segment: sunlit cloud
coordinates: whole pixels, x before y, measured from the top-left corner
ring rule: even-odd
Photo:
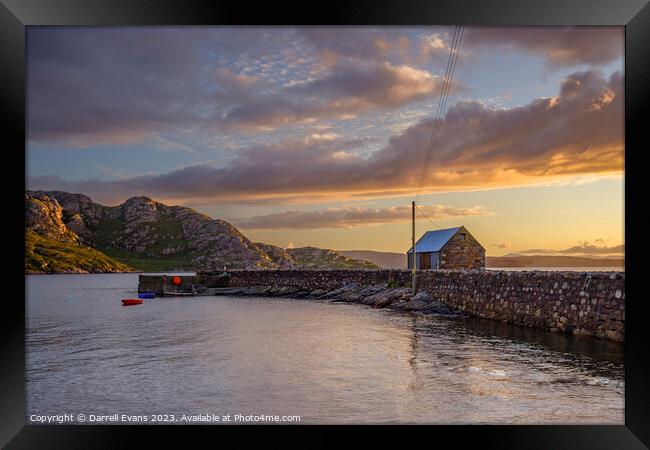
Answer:
[[[442,92],[442,80],[429,72],[405,65],[395,66],[386,63],[367,67],[336,67],[320,78],[287,87],[271,94],[251,95],[240,96],[238,101],[222,116],[214,118],[215,127],[243,131],[269,130],[286,125],[300,123],[311,123],[321,119],[331,119],[346,120],[351,119],[362,113],[378,110],[391,110],[409,103],[437,96]],[[455,82],[451,88],[456,92],[467,89]]]
[[[244,219],[236,223],[238,227],[245,230],[258,229],[264,230],[281,229],[349,228],[371,226],[395,223],[407,222],[411,220],[411,206],[395,206],[386,208],[363,208],[359,207],[343,209],[335,208],[317,211],[311,211],[289,210],[278,213]],[[478,206],[470,207],[456,207],[438,204],[420,207],[430,219],[435,220],[472,216],[485,216],[492,214],[483,207]]]
[[[623,78],[619,72],[606,79],[599,70],[573,73],[564,80],[557,97],[535,99],[526,105],[505,109],[494,109],[475,101],[461,101],[451,106],[441,125],[439,143],[429,172],[424,180],[424,192],[454,191],[531,185],[622,174],[624,165],[623,132]],[[318,197],[334,199],[408,195],[419,185],[426,148],[431,134],[432,122],[430,118],[421,121],[389,139],[387,144],[374,153],[362,156],[354,152],[364,141],[347,139],[289,139],[238,150],[224,168],[200,163],[155,176],[140,176],[118,182],[106,182],[87,180],[68,181],[55,177],[30,177],[30,186],[91,193],[109,202],[137,194],[176,199],[211,199],[216,202],[259,199],[303,198],[311,200]],[[599,100],[602,107],[593,110],[592,105]],[[604,92],[609,100],[602,102]]]

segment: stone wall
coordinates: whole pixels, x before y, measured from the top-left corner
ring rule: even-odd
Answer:
[[[153,292],[157,295],[171,294],[178,294],[191,293],[195,282],[195,276],[182,275],[178,276],[181,280],[180,285],[174,285],[172,281],[173,275],[164,276],[154,275],[139,275],[138,293],[145,292]]]
[[[485,269],[485,251],[475,238],[463,227],[441,248],[440,257],[440,269]]]
[[[290,286],[313,290],[319,289],[326,290],[333,290],[349,284],[367,285],[376,284],[389,284],[397,286],[404,286],[410,282],[410,272],[405,270],[393,270],[389,269],[379,270],[291,270],[238,270],[228,271],[227,282],[216,274],[208,273],[201,273],[197,275],[197,284],[203,285],[203,280],[214,280],[214,285],[206,284],[206,287],[239,286]]]
[[[522,271],[489,271],[434,270],[430,271],[418,271],[417,291],[427,291],[434,300],[445,304],[452,308],[480,317],[521,325],[577,335],[598,337],[623,342],[625,326],[625,274],[621,272],[595,272],[591,274],[579,272]],[[296,286],[306,289],[333,290],[349,284],[369,285],[374,284],[387,284],[391,286],[406,286],[410,281],[410,272],[405,270],[243,270],[228,272],[227,282],[221,277],[219,284],[231,286]]]

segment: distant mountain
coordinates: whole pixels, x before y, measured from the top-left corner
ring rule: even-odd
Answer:
[[[547,267],[613,267],[620,268],[624,267],[624,259],[620,258],[584,257],[557,255],[520,255],[516,256],[502,256],[498,257],[494,256],[490,256],[486,257],[486,264],[488,268],[494,267],[503,268]]]
[[[350,258],[331,250],[308,248],[285,250],[271,245],[252,242],[228,222],[212,218],[186,207],[164,205],[147,197],[134,197],[117,206],[106,206],[95,203],[88,196],[58,191],[26,191],[26,232],[34,245],[43,248],[43,240],[66,243],[67,247],[57,253],[42,251],[38,263],[26,246],[26,270],[32,272],[57,272],[65,256],[71,252],[75,254],[62,271],[119,271],[134,268],[147,271],[163,270],[196,269],[218,270],[228,268],[377,268],[371,263]],[[102,265],[93,268],[91,262],[102,255]],[[84,260],[79,253],[82,249],[87,253],[89,249],[96,251],[92,255],[87,254]]]
[[[300,248],[294,248],[286,250],[293,259],[298,267],[317,269],[327,268],[336,269],[353,269],[357,268],[372,269],[378,269],[380,266],[370,261],[361,259],[353,258],[336,251],[327,249],[322,249],[314,247],[304,247]]]
[[[403,269],[407,268],[406,253],[380,252],[376,251],[356,250],[342,250],[338,252],[348,257],[366,260],[371,262],[382,268],[390,268]]]
[[[517,255],[512,254],[504,256],[486,256],[486,268],[515,268],[538,267],[613,267],[620,268],[624,267],[624,258],[582,257],[558,255]],[[366,260],[374,263],[383,268],[401,268],[403,269],[407,267],[405,253],[382,252],[359,250],[342,250],[340,253],[347,256]]]
[[[256,243],[256,245],[266,252],[278,268],[297,268],[320,269],[378,269],[379,266],[367,260],[352,258],[334,250],[315,248],[317,247],[307,247],[284,249],[270,244]]]

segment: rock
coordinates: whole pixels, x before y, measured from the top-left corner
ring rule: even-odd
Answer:
[[[340,269],[365,268],[370,269],[378,269],[378,266],[368,261],[356,259],[345,256],[337,251],[313,247],[289,248],[285,252],[292,262],[293,267],[297,267],[313,269],[329,269],[333,268]]]
[[[616,342],[624,342],[624,335],[618,331],[608,330],[606,334],[608,339],[609,339]]]
[[[419,291],[421,292],[415,293],[417,294],[410,299],[413,301],[423,301],[428,302],[432,301],[432,297],[431,296],[428,292],[424,291]]]
[[[51,240],[63,242],[78,243],[79,239],[76,233],[67,228],[63,221],[63,209],[56,199],[43,192],[30,192],[28,191],[25,196],[25,226],[27,230],[31,230],[44,237]]]

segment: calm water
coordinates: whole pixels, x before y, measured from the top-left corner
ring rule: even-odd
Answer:
[[[395,422],[442,423],[624,423],[623,346],[604,341],[573,338],[511,326],[486,320],[423,316],[324,301],[259,298],[201,297],[145,300],[143,306],[121,307],[120,299],[135,294],[137,274],[27,276],[27,415],[70,414],[169,414],[294,415],[301,416],[301,423],[372,423]]]

